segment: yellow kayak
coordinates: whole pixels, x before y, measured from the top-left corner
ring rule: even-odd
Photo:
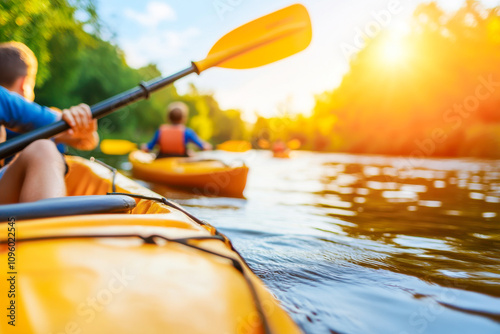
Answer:
[[[202,195],[217,196],[243,197],[243,192],[247,181],[248,167],[244,165],[237,167],[226,166],[223,162],[216,160],[196,160],[192,158],[164,158],[155,160],[154,155],[140,151],[135,151],[129,154],[129,160],[132,165],[132,173],[134,177],[144,180],[182,187]]]
[[[67,189],[69,197],[0,207],[2,231],[0,241],[0,261],[3,265],[2,280],[0,299],[4,315],[0,325],[0,333],[184,333],[300,333],[299,329],[232,247],[230,241],[211,226],[190,215],[180,207],[164,199],[155,193],[97,163],[76,157],[68,157]],[[15,229],[15,242],[6,236],[9,225]],[[115,187],[114,195],[105,195]],[[13,264],[7,273],[7,263]]]

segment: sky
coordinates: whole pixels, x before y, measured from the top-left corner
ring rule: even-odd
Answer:
[[[414,9],[424,0],[304,0],[300,1],[272,0],[97,0],[96,5],[100,16],[105,25],[104,38],[116,43],[125,53],[128,65],[137,68],[154,62],[165,76],[190,66],[190,62],[203,59],[216,41],[229,31],[252,20],[295,3],[302,3],[310,13],[313,30],[313,38],[309,47],[300,53],[280,61],[256,69],[238,70],[213,68],[204,72],[199,76],[195,74],[180,80],[175,85],[180,93],[187,92],[190,83],[194,83],[201,92],[213,93],[222,108],[242,110],[244,119],[252,123],[256,118],[256,113],[266,117],[274,116],[284,112],[309,114],[314,106],[314,96],[333,89],[340,84],[343,76],[349,69],[349,58],[360,46],[360,35],[369,33],[379,28],[403,31]],[[455,10],[461,7],[466,0],[438,0],[439,5],[446,10]],[[480,0],[487,7],[500,6],[500,0]]]

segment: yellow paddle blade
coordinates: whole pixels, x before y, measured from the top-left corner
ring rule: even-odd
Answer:
[[[300,148],[301,147],[301,143],[300,140],[296,139],[293,139],[287,142],[287,146],[289,149],[296,150]]]
[[[310,43],[312,36],[312,30],[309,15],[304,5],[295,4],[250,22],[232,31],[221,38],[212,48],[205,59],[197,62],[193,62],[197,69],[198,74],[213,66],[236,69],[245,69],[259,67],[279,60],[304,50]]]
[[[137,149],[137,145],[135,143],[125,140],[120,140],[106,139],[101,141],[100,146],[101,151],[106,154],[111,155],[122,155],[127,154]]]
[[[220,150],[232,152],[245,152],[251,149],[251,143],[247,141],[239,140],[230,140],[218,145],[217,144],[217,149]]]

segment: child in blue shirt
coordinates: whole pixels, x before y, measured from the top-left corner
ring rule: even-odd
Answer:
[[[16,132],[25,132],[54,122],[63,119],[70,125],[71,129],[56,137],[56,141],[70,145],[80,149],[93,149],[98,144],[97,124],[92,118],[90,107],[84,104],[74,106],[59,113],[32,102],[34,98],[34,89],[37,67],[36,58],[29,48],[22,43],[11,42],[0,44],[0,143],[5,139],[5,133],[4,126]],[[49,140],[40,140],[31,144],[21,152],[15,160],[7,167],[0,168],[0,204],[35,201],[40,199],[64,196],[66,192],[64,178],[66,166],[64,161],[53,142]]]
[[[174,102],[169,105],[167,109],[167,117],[171,124],[163,124],[156,132],[152,140],[147,144],[142,146],[143,151],[151,151],[157,144],[159,147],[159,153],[157,158],[174,157],[187,157],[189,156],[187,148],[188,143],[192,142],[193,143],[203,150],[212,150],[212,145],[201,140],[192,129],[185,126],[188,116],[189,109],[188,109],[187,105],[181,102]]]

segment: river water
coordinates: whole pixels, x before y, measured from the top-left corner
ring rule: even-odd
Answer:
[[[405,334],[438,333],[500,333],[500,161],[461,159],[423,159],[413,160],[376,156],[295,152],[291,159],[275,159],[267,152],[251,151],[241,155],[216,152],[209,153],[228,160],[235,158],[246,160],[250,171],[244,199],[200,197],[149,184],[152,189],[175,200],[196,216],[209,222],[230,238],[254,271],[263,280],[302,329],[307,333],[384,333]]]

